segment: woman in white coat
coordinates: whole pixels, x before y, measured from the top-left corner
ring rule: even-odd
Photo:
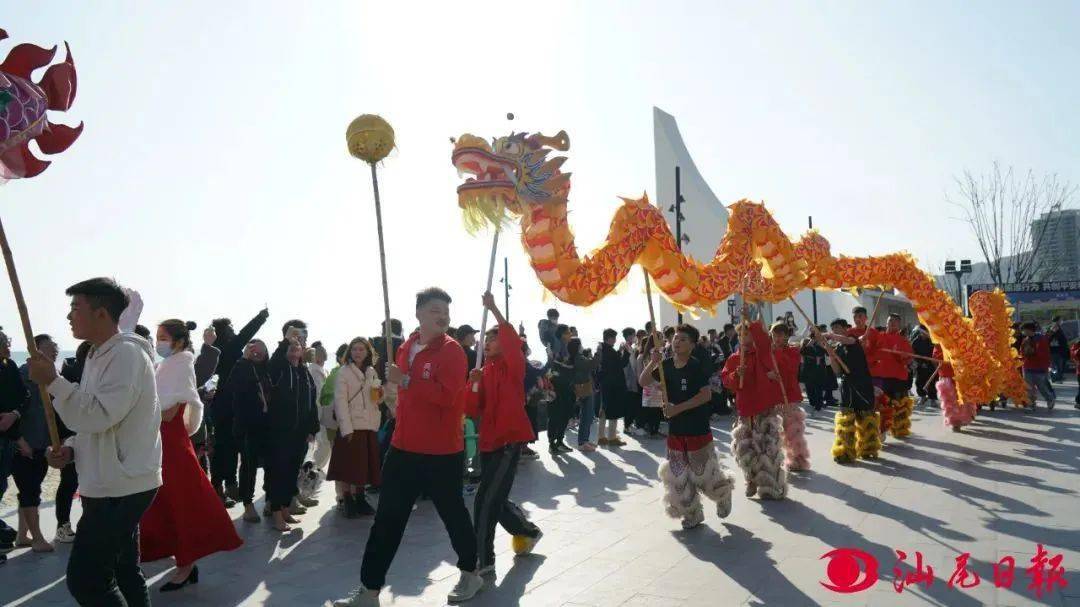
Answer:
[[[379,404],[383,401],[383,391],[374,366],[376,358],[372,345],[365,338],[357,337],[350,342],[343,367],[336,373],[334,391],[334,407],[339,429],[334,442],[327,479],[342,483],[343,511],[347,518],[372,515],[375,511],[364,497],[365,485],[379,485],[381,481],[381,465],[377,435],[380,422]]]
[[[140,523],[141,560],[145,562],[171,557],[175,558],[176,570],[161,590],[166,593],[199,581],[198,560],[215,552],[233,550],[242,544],[231,519],[199,464],[189,437],[201,425],[202,405],[195,384],[194,361],[190,333],[196,325],[171,318],[158,326],[156,351],[163,359],[156,367],[156,386],[161,409],[162,474],[163,483]]]

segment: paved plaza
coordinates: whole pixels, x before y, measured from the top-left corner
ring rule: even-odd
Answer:
[[[625,448],[526,462],[520,468],[513,493],[545,533],[535,555],[513,559],[505,533],[497,539],[497,578],[468,606],[633,606],[646,607],[760,605],[791,607],[805,605],[1080,605],[1080,463],[1080,413],[1071,407],[1076,384],[1060,388],[1061,403],[1051,415],[1043,408],[1033,416],[1013,409],[985,412],[959,435],[942,427],[939,411],[917,410],[910,440],[889,440],[879,461],[841,467],[828,457],[832,434],[831,412],[808,419],[808,437],[814,456],[813,471],[792,476],[789,500],[778,502],[748,500],[740,474],[732,515],[721,522],[708,507],[705,525],[688,532],[663,515],[657,469],[664,442],[631,440]],[[146,564],[155,605],[318,605],[357,586],[362,552],[371,520],[345,520],[331,509],[333,490],[324,486],[321,505],[303,517],[303,524],[284,537],[265,523],[243,523],[239,506],[231,511],[245,543],[241,549],[200,560],[201,583],[166,596],[156,592],[170,566],[165,562]],[[430,502],[421,502],[414,514],[383,594],[383,606],[441,605],[457,577],[450,545]],[[63,578],[69,545],[58,545],[56,554],[40,555],[17,549],[0,569],[0,605],[71,605]],[[834,548],[857,548],[877,560],[880,580],[865,591],[843,595],[826,589],[828,560],[820,557]],[[1069,587],[1036,597],[1026,572],[1040,542],[1051,557],[1062,555]],[[933,570],[933,584],[914,583],[898,594],[893,586],[898,549],[908,554],[902,574],[915,573],[917,551]],[[947,584],[962,553],[970,553],[967,569],[980,577],[979,585],[964,590]],[[994,565],[1009,554],[1016,559],[1012,588],[995,588]],[[713,425],[729,467],[730,416]],[[51,500],[41,516],[51,538],[55,523]],[[14,526],[16,514],[5,499],[3,519]]]

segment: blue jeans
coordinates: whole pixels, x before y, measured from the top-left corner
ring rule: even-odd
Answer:
[[[578,436],[577,443],[579,447],[588,442],[591,437],[591,426],[593,422],[595,414],[593,397],[590,395],[577,400],[577,402],[580,407],[580,415],[578,429]]]
[[[1040,393],[1048,404],[1056,399],[1056,394],[1050,383],[1047,372],[1043,371],[1028,370],[1024,370],[1023,375],[1027,384],[1028,396],[1033,409],[1036,402],[1036,390]]]

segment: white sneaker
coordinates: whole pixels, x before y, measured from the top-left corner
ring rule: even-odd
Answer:
[[[379,607],[380,604],[378,592],[370,591],[362,586],[350,592],[348,596],[344,598],[333,601],[333,607]]]
[[[461,571],[459,581],[449,593],[447,599],[451,603],[455,603],[467,601],[471,599],[483,588],[484,582],[482,578],[475,573],[466,571]]]
[[[641,428],[635,426],[632,430],[632,434],[635,436],[641,437],[646,435],[647,434],[645,430]]]
[[[70,523],[65,523],[58,528],[55,537],[55,541],[59,543],[72,543],[75,539],[75,533],[72,529]]]
[[[495,574],[495,567],[494,563],[489,565],[485,566],[478,569],[477,574],[482,577],[490,576]]]
[[[536,537],[524,537],[524,543],[520,550],[515,552],[517,556],[527,555],[532,553],[536,545],[543,536],[543,532],[538,530]]]

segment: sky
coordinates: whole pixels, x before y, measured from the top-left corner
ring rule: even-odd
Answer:
[[[52,120],[87,123],[83,136],[39,178],[11,182],[0,188],[0,212],[16,258],[35,331],[52,333],[65,349],[75,346],[66,322],[65,287],[90,276],[107,275],[142,292],[145,325],[176,316],[205,326],[212,317],[230,316],[238,327],[266,304],[272,315],[261,337],[275,341],[285,319],[304,318],[313,338],[332,344],[377,333],[383,305],[369,168],[345,152],[344,129],[357,114],[379,113],[397,130],[397,150],[379,166],[392,312],[412,326],[414,293],[429,284],[445,287],[454,298],[453,322],[479,325],[491,236],[469,236],[461,226],[449,138],[468,132],[488,138],[518,131],[569,132],[572,144],[564,170],[572,171],[571,220],[582,252],[600,244],[621,195],[654,194],[652,106],[673,114],[698,167],[721,200],[762,199],[790,235],[801,233],[810,214],[835,252],[860,255],[909,250],[931,270],[947,258],[978,258],[977,244],[946,199],[956,174],[988,171],[994,161],[1080,183],[1080,81],[1072,75],[1080,61],[1080,6],[1075,3],[939,2],[469,2],[322,2],[307,11],[292,2],[10,3],[0,24],[10,35],[0,54],[17,42],[70,43],[80,79],[72,110]],[[495,290],[501,302],[502,257],[509,261],[512,322],[524,319],[531,337],[544,310],[557,303],[543,293],[515,236],[502,238]],[[584,311],[558,302],[563,317],[593,340],[606,325],[642,325],[647,311],[639,285],[632,284]],[[0,323],[23,350],[16,309],[11,297],[0,297]]]

